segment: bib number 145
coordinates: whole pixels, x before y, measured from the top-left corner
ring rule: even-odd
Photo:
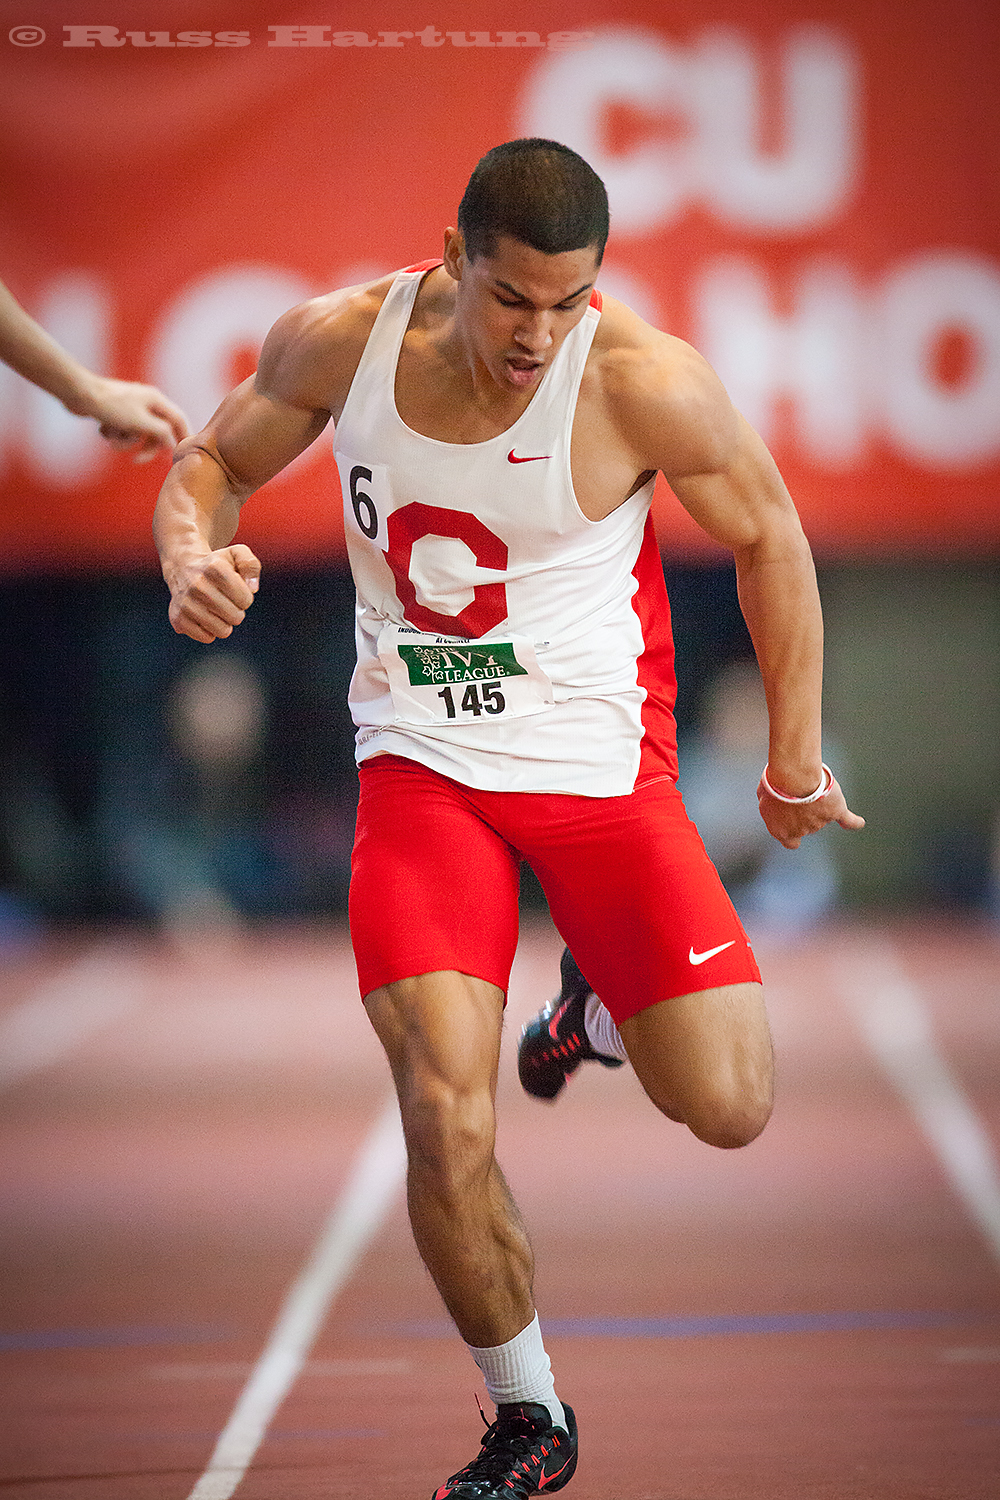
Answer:
[[[444,701],[447,719],[456,719],[459,713],[470,714],[477,718],[484,712],[493,715],[502,714],[506,708],[506,699],[499,687],[483,684],[470,683],[465,689],[457,706],[455,699],[455,691],[451,685],[446,686],[438,692],[437,696]]]
[[[414,724],[453,724],[456,728],[538,713],[554,703],[551,683],[538,664],[531,640],[515,636],[499,641],[470,640],[419,632],[410,627],[387,624],[379,635],[378,655],[387,675],[397,721]]]

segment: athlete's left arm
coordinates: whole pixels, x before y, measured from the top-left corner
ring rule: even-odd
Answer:
[[[769,785],[793,797],[810,795],[823,781],[821,742],[823,625],[813,560],[794,505],[774,461],[760,437],[733,406],[716,375],[698,353],[678,340],[660,334],[643,350],[633,350],[614,386],[620,431],[628,432],[641,467],[660,469],[689,514],[711,536],[734,553],[740,602],[760,666],[770,718]],[[772,835],[788,848],[796,848],[803,837],[833,821],[848,829],[862,828],[864,820],[850,811],[837,781],[817,802],[791,804],[770,796],[762,784],[758,792],[762,817]]]

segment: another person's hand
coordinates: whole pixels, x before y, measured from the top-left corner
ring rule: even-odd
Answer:
[[[96,374],[63,349],[20,305],[6,286],[0,281],[0,360],[26,379],[56,397],[71,413],[98,420],[102,436],[114,447],[121,450],[137,449],[134,462],[146,463],[162,450],[172,450],[189,432],[185,415],[155,387]]]
[[[135,450],[133,462],[147,463],[163,450],[171,451],[189,432],[185,415],[155,387],[94,375],[86,406],[79,407],[80,414],[94,417],[99,422],[101,435],[118,451]]]

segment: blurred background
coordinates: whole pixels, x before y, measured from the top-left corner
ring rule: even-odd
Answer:
[[[953,909],[997,913],[1000,794],[1000,225],[995,10],[973,1],[895,4],[642,0],[605,4],[376,4],[132,3],[121,26],[83,25],[87,13],[58,4],[14,8],[4,0],[0,33],[0,276],[31,314],[93,370],[156,383],[199,425],[253,365],[267,327],[299,299],[435,255],[472,166],[489,145],[519,134],[551,135],[582,151],[608,183],[614,223],[600,286],[704,351],[777,456],[815,548],[827,622],[827,752],[868,830],[792,854],[768,846],[753,795],[767,741],[731,570],[661,484],[655,511],[675,620],[685,792],[740,907],[758,921],[795,928],[833,910]],[[344,702],[353,656],[353,594],[344,559],[339,488],[326,437],[249,503],[241,535],[264,559],[264,586],[234,639],[206,649],[171,633],[149,525],[163,463],[140,469],[108,449],[88,424],[0,366],[0,941],[12,946],[81,921],[165,924],[338,917],[344,910],[355,793],[352,733]]]

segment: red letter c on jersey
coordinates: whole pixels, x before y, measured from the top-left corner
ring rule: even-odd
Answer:
[[[439,614],[418,603],[415,587],[409,575],[413,544],[418,540],[429,535],[462,540],[472,552],[479,567],[502,570],[508,565],[507,545],[472,514],[428,505],[421,502],[412,502],[389,514],[387,521],[388,548],[386,557],[396,582],[396,590],[408,623],[421,630],[448,635],[482,636],[506,619],[508,613],[505,585],[501,582],[476,585],[472,602],[456,615]]]

